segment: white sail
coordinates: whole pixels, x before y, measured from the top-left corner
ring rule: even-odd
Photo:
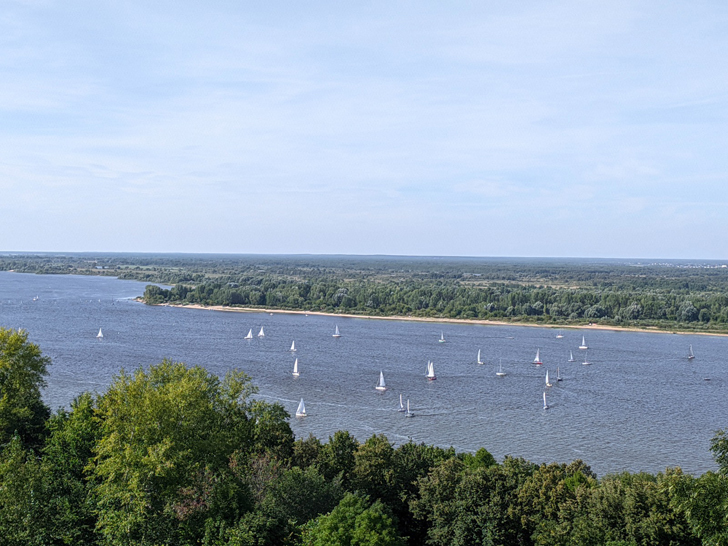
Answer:
[[[335,328],[335,332],[332,336],[337,338],[342,336],[341,335],[338,328],[338,325],[336,325]]]
[[[570,350],[570,356],[568,361],[570,362],[574,362],[575,360],[573,354],[572,350],[571,352]]]
[[[400,394],[399,407],[398,411],[400,412],[404,412],[405,410],[405,408],[403,402],[403,398],[402,394]]]
[[[480,365],[484,364],[484,363],[481,358],[481,351],[479,348],[477,358],[477,364],[481,364]]]
[[[261,325],[261,328],[258,334],[258,337],[265,337],[265,335],[263,327]]]
[[[688,357],[686,357],[690,360],[694,359],[695,357],[693,352],[692,345],[689,346]]]
[[[290,352],[296,352],[295,341],[296,340],[292,341],[292,346],[291,344]]]
[[[546,400],[546,392],[544,392],[543,395],[543,408],[544,410],[549,409],[549,407]]]
[[[562,381],[562,379],[560,375],[560,371],[558,366],[557,368],[557,382],[560,381]]]
[[[100,328],[98,333],[96,337],[100,339],[104,337],[102,331],[102,329]]]
[[[386,385],[382,371],[380,371],[380,375],[378,384],[375,388],[378,390],[386,390]]]
[[[587,359],[587,353],[585,353],[585,355],[583,365],[588,365],[590,364]]]
[[[253,333],[252,328],[251,328],[248,333],[245,337],[244,339],[253,339]]]
[[[444,343],[445,342],[444,333],[445,332],[441,332],[441,336],[439,340],[440,343]]]
[[[405,417],[413,417],[414,415],[414,413],[410,411],[410,407],[409,398],[407,401],[407,408],[405,413]]]
[[[583,335],[582,342],[582,343],[579,347],[579,349],[585,350],[589,347],[586,345],[585,338]]]
[[[296,417],[305,417],[306,415],[306,411],[303,399],[302,397],[296,412]]]
[[[295,376],[299,376],[298,363],[298,358],[296,358],[294,362],[294,365],[292,375]]]
[[[545,384],[547,387],[551,387],[552,385],[549,381],[549,374],[547,369],[545,379]]]
[[[540,358],[540,349],[537,349],[537,352],[533,362],[537,365],[541,365],[542,363],[542,362]]]
[[[500,371],[496,372],[496,375],[501,377],[506,375],[506,374],[502,369],[502,359],[499,363],[499,370]]]
[[[428,364],[426,377],[430,380],[435,380],[436,376],[434,370],[434,363],[431,361],[429,361]]]

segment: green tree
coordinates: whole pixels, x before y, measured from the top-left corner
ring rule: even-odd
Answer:
[[[40,390],[46,385],[45,380],[50,359],[42,355],[40,347],[28,341],[27,331],[0,328],[0,445],[5,444],[17,433],[24,445],[37,450],[42,444],[45,434],[45,423],[50,415],[50,409],[43,403]]]
[[[320,470],[327,479],[331,480],[338,476],[344,488],[348,487],[355,464],[355,453],[359,445],[358,441],[347,431],[337,431],[321,449],[318,466]]]
[[[101,421],[101,437],[97,444],[94,473],[99,529],[109,544],[140,545],[167,544],[195,544],[203,537],[205,524],[221,525],[237,520],[250,506],[248,491],[239,476],[232,471],[230,463],[237,451],[250,451],[253,434],[248,413],[250,406],[249,397],[254,391],[247,376],[241,372],[231,371],[222,382],[199,367],[187,368],[184,364],[165,361],[146,370],[139,369],[131,376],[122,371],[98,402],[98,410]]]

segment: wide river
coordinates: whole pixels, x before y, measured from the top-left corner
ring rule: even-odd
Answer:
[[[290,421],[297,438],[313,434],[323,440],[343,428],[362,440],[381,432],[396,444],[412,440],[470,452],[485,446],[498,460],[508,454],[539,462],[584,460],[600,475],[624,470],[656,472],[675,465],[694,475],[716,468],[708,447],[715,430],[728,427],[727,372],[725,359],[728,337],[565,329],[559,340],[555,330],[535,327],[495,326],[361,319],[295,314],[247,313],[147,306],[131,300],[144,292],[145,283],[103,277],[49,276],[0,272],[0,327],[24,328],[52,361],[44,397],[51,407],[67,406],[82,391],[103,392],[119,369],[133,370],[168,358],[203,367],[220,376],[236,367],[251,375],[263,399],[281,404],[293,415],[302,397],[309,416]],[[397,410],[401,392],[417,416],[408,420]],[[433,360],[437,381],[425,380],[427,360]],[[382,393],[374,389],[382,370],[389,390]],[[299,359],[300,377],[291,376],[295,356]],[[532,363],[538,348],[544,364],[539,368]],[[685,357],[691,344],[696,356],[691,362]],[[553,386],[546,389],[544,377],[548,369]],[[577,349],[585,334],[588,351]],[[251,328],[255,337],[251,341],[242,339]],[[505,377],[495,376],[501,361]],[[543,391],[551,409],[543,410]],[[479,348],[485,364],[476,364]],[[295,354],[289,351],[293,339],[298,350]],[[331,336],[338,324],[341,338]],[[564,381],[556,382],[557,366]],[[262,326],[266,337],[256,337]],[[567,362],[571,350],[576,362]],[[95,338],[102,327],[104,339]]]

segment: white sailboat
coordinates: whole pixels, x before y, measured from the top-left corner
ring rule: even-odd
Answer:
[[[428,361],[427,369],[427,373],[426,375],[427,379],[431,381],[436,379],[436,376],[434,370],[434,364],[432,361]]]
[[[563,381],[560,375],[560,371],[558,366],[557,368],[557,382]]]
[[[439,340],[437,340],[441,343],[444,343],[445,342],[444,333],[445,332],[441,332],[441,336]]]
[[[290,352],[296,352],[295,341],[294,339],[292,342],[292,344],[290,350]]]
[[[497,376],[502,377],[506,375],[506,374],[502,369],[502,361],[503,360],[499,361],[499,371],[497,372],[496,373]]]
[[[296,417],[304,417],[307,415],[304,403],[303,398],[301,398],[300,402],[295,414]]]
[[[405,413],[405,417],[408,418],[414,417],[414,412],[410,411],[410,407],[409,398],[407,401],[407,408]]]
[[[537,349],[537,352],[533,362],[534,362],[535,365],[540,366],[542,365],[542,362],[540,358],[540,349]]]
[[[590,365],[590,362],[588,362],[587,357],[587,353],[585,353],[584,362],[581,364],[586,365]]]
[[[248,333],[244,338],[245,339],[253,339],[253,333],[252,328],[251,328]]]
[[[543,409],[545,410],[549,409],[549,407],[546,400],[546,393],[544,390],[543,397]]]
[[[575,362],[574,355],[573,357],[573,353],[574,352],[570,351],[570,356],[568,360],[568,362]]]
[[[477,364],[481,365],[485,364],[484,363],[481,358],[481,351],[479,348],[477,358]]]
[[[263,327],[261,325],[261,328],[258,334],[258,337],[265,337],[265,335]]]
[[[297,377],[301,374],[299,374],[298,365],[298,358],[296,358],[294,362],[294,365],[292,375],[296,377]]]
[[[402,394],[400,394],[399,407],[398,411],[401,412],[405,412],[405,407],[403,403],[403,398]]]
[[[333,337],[337,338],[341,337],[341,335],[338,328],[338,325],[336,325],[335,328],[335,334],[334,332]]]
[[[378,390],[383,391],[387,390],[387,389],[383,374],[383,371],[380,371],[379,381],[375,388]]]
[[[102,339],[104,336],[102,332],[102,330],[100,327],[98,334],[95,336],[99,339]]]
[[[560,329],[557,333],[556,338],[559,339],[563,338],[564,337],[563,334],[561,330]]]
[[[549,374],[547,369],[545,379],[545,386],[548,387],[552,387],[552,385],[549,380]]]
[[[688,360],[691,360],[695,358],[692,347],[690,344],[688,354],[687,356]]]
[[[583,335],[581,346],[580,344],[579,349],[585,350],[588,349],[588,345],[587,347],[585,340],[585,338]]]

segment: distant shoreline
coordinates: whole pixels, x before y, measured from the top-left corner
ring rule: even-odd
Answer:
[[[334,317],[380,320],[409,321],[454,324],[474,324],[478,325],[530,327],[569,330],[601,330],[668,334],[701,335],[728,337],[728,333],[675,330],[661,330],[656,328],[622,327],[610,325],[593,324],[568,326],[560,325],[529,323],[519,323],[481,319],[436,318],[428,317],[400,316],[379,316],[296,310],[270,309],[256,308],[218,306],[214,305],[208,306],[197,304],[175,304],[164,303],[147,305],[231,312],[310,315]],[[142,298],[135,298],[138,302],[145,303]]]

